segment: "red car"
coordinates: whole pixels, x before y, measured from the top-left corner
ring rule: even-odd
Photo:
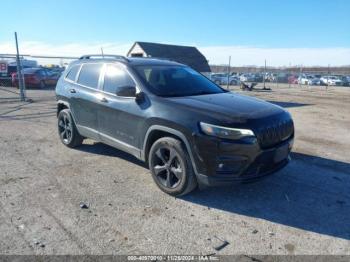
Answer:
[[[24,78],[26,88],[32,87],[33,88],[44,88],[47,86],[55,86],[57,83],[59,76],[56,74],[51,74],[50,71],[44,68],[27,68],[22,70],[22,74]],[[17,73],[13,73],[12,76],[12,86],[19,87]]]
[[[296,75],[292,75],[288,77],[288,83],[291,84],[298,84],[298,76]]]

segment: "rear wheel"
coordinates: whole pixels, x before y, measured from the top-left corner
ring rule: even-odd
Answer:
[[[163,137],[156,141],[151,147],[149,155],[149,167],[153,178],[158,187],[163,191],[168,194],[175,196],[185,195],[195,189],[197,185],[197,183],[189,156],[181,141],[171,137]]]
[[[84,138],[79,134],[75,124],[72,117],[69,109],[64,109],[62,110],[61,110],[58,116],[58,131],[60,138],[61,142],[65,145],[72,148],[78,146],[82,144]]]

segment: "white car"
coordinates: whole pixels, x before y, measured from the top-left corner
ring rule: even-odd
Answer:
[[[254,75],[250,74],[242,74],[240,77],[240,81],[243,82],[254,82],[255,80],[255,79]]]
[[[298,79],[298,83],[302,85],[318,85],[319,83],[319,79],[314,77],[315,76],[303,74],[301,75],[300,75]]]
[[[343,83],[342,80],[335,76],[322,76],[320,80],[321,84],[326,85],[336,86],[340,86],[344,84]]]

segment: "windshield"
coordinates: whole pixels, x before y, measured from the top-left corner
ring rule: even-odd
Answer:
[[[146,65],[144,66],[135,66],[136,72],[153,94],[160,96],[172,97],[177,96],[191,96],[198,95],[222,93],[226,92],[207,78],[189,67],[177,66]]]

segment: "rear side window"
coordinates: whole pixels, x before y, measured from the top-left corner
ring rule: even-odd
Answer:
[[[136,86],[133,80],[130,76],[125,70],[121,68],[116,65],[107,65],[104,80],[104,86],[103,90],[106,92],[114,94],[126,87]]]
[[[66,78],[72,81],[75,81],[77,73],[78,73],[80,66],[81,65],[74,65],[76,66],[72,66],[70,70],[66,76]]]
[[[80,71],[79,77],[77,82],[82,85],[93,88],[97,89],[98,87],[99,78],[101,69],[102,68],[102,64],[84,64],[82,67],[82,69]]]

